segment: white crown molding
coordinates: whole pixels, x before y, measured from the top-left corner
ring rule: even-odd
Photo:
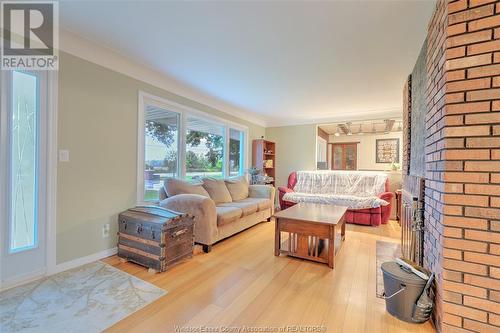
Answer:
[[[88,61],[147,83],[170,92],[221,111],[225,113],[245,120],[260,126],[266,127],[267,123],[266,120],[257,116],[252,112],[234,106],[229,104],[189,86],[167,75],[154,70],[147,66],[124,56],[118,53],[112,49],[82,37],[68,30],[61,28],[59,32],[60,36],[60,50],[68,53]]]
[[[275,119],[267,122],[267,127],[284,127],[288,126],[311,125],[319,125],[333,123],[343,123],[347,121],[361,121],[378,120],[392,118],[398,118],[402,117],[402,108],[387,108],[389,109],[368,110],[356,112],[349,112],[329,117],[310,119],[289,120],[285,119],[279,120]]]

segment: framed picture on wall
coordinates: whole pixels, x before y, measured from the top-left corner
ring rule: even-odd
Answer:
[[[376,163],[399,163],[399,138],[392,139],[376,139]]]

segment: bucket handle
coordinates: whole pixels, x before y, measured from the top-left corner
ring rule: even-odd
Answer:
[[[386,296],[385,294],[385,290],[381,296],[381,298],[386,300],[389,299],[390,299],[400,293],[406,289],[406,285],[401,285],[402,288],[396,292],[389,296]]]

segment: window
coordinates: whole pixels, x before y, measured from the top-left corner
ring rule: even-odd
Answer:
[[[224,127],[220,124],[213,123],[193,117],[188,117],[187,123],[186,146],[186,179],[197,179],[205,177],[223,178],[224,174],[223,169],[224,143]]]
[[[243,131],[238,130],[231,128],[229,131],[229,176],[235,176],[243,174],[243,153],[242,155],[243,148],[244,136]]]
[[[140,203],[159,200],[159,192],[166,177],[173,177],[190,180],[194,180],[209,177],[220,178],[242,175],[246,171],[247,155],[246,143],[247,137],[247,129],[237,124],[227,121],[161,98],[140,92],[139,97],[139,124],[138,133],[139,146],[138,159],[137,200]]]
[[[37,201],[38,183],[37,178],[38,150],[38,134],[39,100],[38,96],[39,84],[37,76],[28,72],[12,71],[12,109],[10,115],[10,170],[10,234],[9,251],[14,252],[32,248],[37,246]]]
[[[145,142],[144,155],[144,201],[158,200],[159,194],[158,190],[162,185],[165,178],[170,177],[178,177],[179,153],[179,114],[162,108],[152,104],[146,104],[145,109],[144,138]]]

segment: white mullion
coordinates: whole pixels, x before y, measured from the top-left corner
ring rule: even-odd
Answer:
[[[240,131],[240,147],[239,166],[239,175],[244,175],[245,165],[246,161],[245,160],[245,154],[246,150],[245,145],[246,134],[244,131]]]
[[[230,173],[229,166],[230,165],[229,160],[229,137],[230,139],[229,133],[230,129],[228,128],[230,127],[225,124],[224,123],[223,141],[224,139],[223,152],[223,177],[225,178],[229,177]]]
[[[182,179],[186,179],[186,144],[187,128],[186,124],[187,118],[186,114],[184,112],[180,112],[179,136],[178,159],[178,178]]]
[[[57,203],[57,170],[58,166],[57,153],[57,136],[58,92],[58,76],[56,72],[52,72],[47,74],[47,87],[48,91],[47,100],[47,118],[48,120],[47,133],[47,197],[46,216],[45,220],[46,226],[46,249],[47,253],[46,257],[47,271],[49,275],[54,271],[56,264],[56,229],[57,225],[56,221]]]
[[[10,145],[8,137],[8,128],[7,124],[8,118],[8,110],[10,102],[10,90],[12,71],[0,71],[0,77],[2,88],[0,91],[0,101],[1,105],[0,110],[0,147],[4,147],[7,149],[0,149],[0,218],[7,223],[0,224],[1,229],[0,242],[0,290],[2,287],[3,269],[4,265],[3,260],[4,255],[7,251],[7,247],[9,230],[8,225],[10,224],[7,203],[10,199],[8,194],[12,192],[8,188],[10,183],[7,181],[9,164],[8,166],[10,151]]]
[[[143,94],[139,93],[138,104],[138,127],[137,150],[137,159],[138,157],[137,166],[137,204],[139,205],[144,203],[144,196],[145,192],[144,189],[145,185],[144,176],[145,152],[145,104],[146,102]]]
[[[36,199],[38,207],[35,229],[36,242],[34,243],[34,247],[38,248],[40,243],[47,245],[46,244],[46,229],[47,225],[46,223],[47,191],[46,193],[47,185],[46,181],[47,169],[47,129],[48,115],[47,108],[48,86],[48,80],[47,73],[42,71],[34,73],[37,78],[39,87],[37,124],[38,128],[37,134],[38,138],[36,150],[37,167],[36,168],[36,185],[38,193]]]

